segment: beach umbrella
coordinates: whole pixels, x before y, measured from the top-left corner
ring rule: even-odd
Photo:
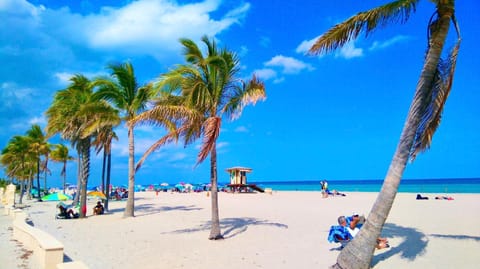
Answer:
[[[43,197],[42,196],[42,201],[64,201],[72,199],[73,198],[69,195],[61,193],[54,193],[47,195]]]
[[[169,184],[165,182],[164,182],[159,185],[161,186],[165,186],[163,187],[168,186],[169,186]]]
[[[106,199],[106,197],[102,192],[98,191],[91,191],[87,193],[87,196],[94,197],[102,199]]]

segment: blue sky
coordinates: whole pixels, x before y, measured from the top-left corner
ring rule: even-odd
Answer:
[[[383,179],[396,147],[421,69],[426,48],[426,25],[435,8],[430,1],[421,1],[408,23],[393,25],[376,31],[366,38],[362,37],[336,52],[318,57],[304,54],[314,40],[332,26],[358,12],[383,4],[388,1],[287,1],[283,0],[259,1],[208,0],[203,1],[142,0],[138,1],[0,0],[0,105],[0,147],[4,147],[13,135],[22,135],[35,123],[46,126],[44,113],[51,103],[55,92],[66,87],[69,77],[78,72],[92,78],[106,73],[107,63],[131,61],[140,83],[150,82],[183,60],[178,39],[185,37],[199,42],[200,36],[207,35],[240,55],[243,78],[255,73],[266,83],[267,100],[245,109],[241,117],[234,121],[224,120],[218,142],[218,161],[219,181],[228,181],[227,167],[244,166],[254,168],[249,181]],[[456,14],[463,39],[453,88],[446,105],[441,124],[433,140],[432,148],[407,167],[404,177],[412,179],[470,177],[480,177],[479,105],[478,46],[480,42],[478,33],[480,5],[476,0],[457,1]],[[184,148],[182,144],[170,144],[153,154],[137,174],[136,179],[139,184],[183,181],[196,182],[209,182],[209,160],[195,167],[199,143]],[[127,183],[127,161],[128,155],[126,129],[122,124],[116,131],[121,139],[113,145],[113,183]],[[137,161],[145,150],[165,132],[160,128],[142,125],[136,129],[136,155]],[[90,185],[100,182],[101,156],[93,156]],[[60,168],[53,164],[49,184],[58,185]],[[73,161],[68,167],[68,182],[75,182],[76,166]]]

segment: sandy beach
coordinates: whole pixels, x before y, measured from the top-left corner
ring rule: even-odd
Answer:
[[[338,244],[328,242],[327,237],[330,226],[336,223],[337,216],[350,214],[354,212],[368,214],[377,194],[353,192],[344,197],[321,198],[320,192],[275,192],[271,194],[241,194],[219,193],[219,199],[221,227],[226,240],[212,241],[207,239],[210,231],[209,224],[211,216],[210,199],[205,193],[160,193],[157,197],[155,192],[138,192],[136,196],[136,218],[122,218],[126,201],[110,201],[110,213],[92,217],[91,210],[96,200],[89,200],[88,218],[71,220],[55,219],[56,202],[35,202],[25,209],[29,214],[35,226],[48,232],[65,244],[65,260],[81,260],[91,269],[102,268],[230,268],[326,268],[334,263],[338,254]],[[435,194],[427,194],[430,200],[415,200],[416,194],[399,192],[382,234],[390,239],[391,248],[376,251],[373,262],[374,268],[479,268],[480,261],[480,194],[449,194],[454,200],[434,200]]]

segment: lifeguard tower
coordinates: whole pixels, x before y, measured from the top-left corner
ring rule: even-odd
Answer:
[[[264,192],[265,191],[261,188],[260,188],[254,184],[248,184],[247,182],[247,178],[246,174],[252,172],[252,168],[240,167],[232,167],[225,170],[230,174],[230,184],[226,185],[231,188],[229,189],[233,192],[252,192],[252,190],[255,190],[260,192]]]

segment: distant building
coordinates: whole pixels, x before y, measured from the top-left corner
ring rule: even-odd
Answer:
[[[246,174],[252,172],[252,170],[251,168],[241,167],[232,167],[225,170],[230,174],[230,184],[238,185],[236,184],[246,185],[247,183],[247,178]]]

